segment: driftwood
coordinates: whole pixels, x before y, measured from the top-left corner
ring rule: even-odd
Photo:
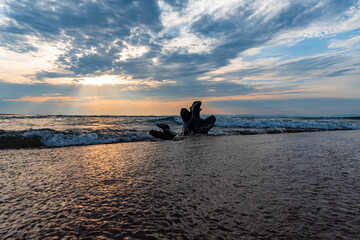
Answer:
[[[176,132],[171,130],[169,125],[165,124],[156,123],[158,124],[156,125],[164,131],[151,130],[149,133],[154,137],[157,138],[164,140],[170,140],[174,139],[177,135],[177,133]]]
[[[204,119],[200,118],[201,105],[201,101],[195,101],[190,108],[190,112],[185,108],[181,109],[180,113],[183,123],[182,133],[181,136],[184,136],[196,134],[207,134],[214,125],[216,121],[216,117],[212,115]],[[149,132],[153,137],[165,140],[172,140],[178,136],[178,135],[175,131],[171,130],[169,125],[157,123],[157,126],[163,130],[163,131],[152,130]]]

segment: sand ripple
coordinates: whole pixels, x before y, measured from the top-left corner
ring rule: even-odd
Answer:
[[[119,239],[127,237],[131,239],[270,239],[360,239],[360,131],[346,132],[297,133],[293,134],[219,137],[199,137],[177,142],[145,142],[45,149],[0,150],[0,237],[4,239],[44,238],[49,239]]]

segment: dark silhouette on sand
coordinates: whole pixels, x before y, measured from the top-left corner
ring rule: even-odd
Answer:
[[[183,123],[183,127],[181,136],[186,136],[196,134],[207,134],[214,125],[216,121],[216,117],[212,115],[204,119],[200,118],[201,105],[201,101],[195,101],[190,108],[190,111],[185,108],[181,109],[180,113]],[[165,140],[171,140],[175,139],[178,135],[175,131],[171,130],[169,125],[157,123],[157,126],[163,130],[163,131],[152,130],[149,132],[153,137]]]

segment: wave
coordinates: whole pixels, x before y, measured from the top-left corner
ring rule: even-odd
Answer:
[[[19,148],[44,147],[58,147],[82,145],[88,145],[112,143],[124,142],[139,141],[149,139],[152,137],[146,133],[131,131],[121,131],[109,133],[93,132],[67,131],[56,131],[52,129],[38,129],[36,130],[30,129],[23,131],[6,131],[0,130],[0,149]]]
[[[260,129],[273,128],[296,129],[305,129],[328,130],[360,130],[360,122],[355,122],[339,120],[329,119],[325,120],[317,119],[313,120],[309,119],[277,118],[248,118],[228,116],[217,116],[217,120],[215,126],[219,127],[230,128],[243,128]]]
[[[149,123],[163,123],[178,124],[182,124],[182,121],[180,117],[178,116],[159,116],[157,117],[148,117],[150,118],[146,121]]]
[[[242,135],[248,135],[269,134],[290,133],[311,132],[321,131],[325,131],[327,130],[313,129],[302,129],[282,128],[274,128],[254,129],[243,129],[222,130],[215,131],[211,131],[210,130],[209,135],[216,136],[221,136]]]
[[[180,117],[175,115],[161,116],[137,116],[125,117],[123,116],[107,118],[105,122],[102,116],[89,118],[85,116],[71,117],[72,121],[66,121],[57,116],[41,116],[42,120],[40,122],[24,120],[18,121],[0,121],[0,127],[5,130],[0,130],[0,149],[17,148],[46,147],[58,147],[80,145],[87,145],[139,141],[154,139],[147,133],[151,129],[156,129],[156,123],[164,123],[169,125],[176,131],[181,132],[181,126],[182,122]],[[214,128],[210,131],[209,135],[241,135],[264,134],[317,131],[342,130],[360,130],[360,121],[356,117],[338,118],[316,118],[294,117],[290,118],[280,117],[250,117],[223,115],[216,115],[217,120]],[[39,116],[31,116],[31,118],[40,118]],[[30,116],[17,116],[27,118]],[[42,126],[49,127],[51,128],[42,128]],[[206,118],[207,114],[201,117]]]

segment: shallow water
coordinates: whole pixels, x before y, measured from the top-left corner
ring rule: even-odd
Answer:
[[[99,238],[117,239],[127,237],[131,239],[270,239],[360,239],[360,131],[337,131],[287,134],[215,137],[207,136],[189,138],[182,141],[143,142],[57,148],[9,150],[0,150],[0,236],[5,239],[17,238],[80,239]]]

